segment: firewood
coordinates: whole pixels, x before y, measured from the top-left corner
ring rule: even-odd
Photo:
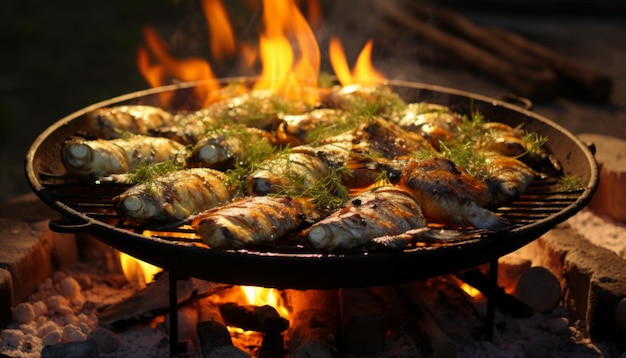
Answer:
[[[509,86],[519,95],[534,99],[551,99],[557,96],[558,82],[556,74],[551,69],[532,69],[511,62],[459,37],[439,29],[400,8],[392,1],[380,1],[375,3],[383,14],[390,20],[404,27],[418,36],[437,45],[443,51],[462,60],[471,68],[491,76]]]
[[[196,327],[196,331],[201,355],[204,358],[213,357],[248,357],[249,355],[234,346],[229,332],[217,305],[212,301],[211,297],[205,297],[200,299],[196,302],[196,306],[198,315],[198,323]]]
[[[331,358],[335,349],[339,318],[338,290],[287,290],[286,294],[292,309],[289,333],[289,355],[294,358],[309,357]]]
[[[430,357],[455,357],[457,352],[456,346],[454,342],[441,328],[436,318],[428,308],[420,296],[419,292],[415,292],[409,285],[396,285],[384,287],[384,296],[393,317],[404,330],[412,337],[415,344],[423,356]]]
[[[360,355],[374,355],[384,351],[384,345],[389,324],[388,315],[388,308],[386,304],[382,290],[378,287],[372,287],[368,288],[351,288],[341,289],[339,294],[340,320],[341,324],[340,329],[340,342],[341,350],[349,354]]]
[[[492,30],[478,25],[474,23],[461,14],[443,7],[427,4],[423,2],[410,2],[410,5],[415,14],[424,20],[429,20],[443,27],[450,32],[496,55],[497,55],[510,62],[526,68],[542,71],[548,70],[549,64],[547,60],[532,55],[524,49],[509,43],[506,39],[493,35]]]
[[[227,303],[222,303],[218,304],[219,310],[227,325],[242,328],[240,329],[255,331],[264,333],[279,332],[285,331],[289,326],[289,321],[285,318],[281,317],[274,307],[267,305],[262,306],[246,305],[242,305],[232,302]]]
[[[535,311],[543,313],[550,311],[558,304],[562,296],[560,282],[552,272],[546,268],[539,266],[535,266],[525,271],[518,281],[513,294],[521,301]]]
[[[516,46],[541,59],[547,61],[554,70],[564,81],[561,90],[568,91],[564,94],[570,97],[601,101],[606,101],[610,100],[613,87],[613,82],[610,76],[580,62],[571,59],[557,52],[542,46],[519,35],[501,28],[491,28],[491,31],[508,43]]]
[[[169,272],[163,272],[156,277],[154,281],[144,288],[128,298],[105,308],[99,313],[99,321],[101,326],[109,328],[113,327],[120,328],[140,321],[146,319],[150,319],[157,315],[166,313],[169,308]],[[177,281],[177,301],[179,304],[188,300],[192,297],[206,295],[211,295],[231,286],[230,285],[214,283],[191,278]]]

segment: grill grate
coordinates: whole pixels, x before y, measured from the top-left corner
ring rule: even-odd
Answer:
[[[41,178],[43,187],[55,198],[74,210],[96,220],[109,223],[119,229],[160,239],[164,242],[175,244],[195,244],[200,247],[208,248],[195,233],[194,228],[187,222],[150,226],[143,226],[126,221],[119,217],[114,209],[113,198],[127,189],[129,185],[114,183],[97,183],[81,181],[74,178],[42,174]],[[547,178],[534,180],[522,195],[512,202],[494,209],[493,211],[510,221],[516,229],[547,218],[560,212],[577,200],[584,190],[560,191],[556,178]],[[305,248],[305,244],[297,240],[285,240],[288,242],[266,247],[267,251],[279,253],[308,252],[314,250]],[[499,234],[470,229],[456,230],[465,234],[457,240],[446,241],[446,245],[455,244]],[[441,242],[433,241],[425,244],[422,242],[419,247],[426,245],[439,246]],[[430,228],[442,228],[433,223]],[[412,245],[407,250],[417,247]]]

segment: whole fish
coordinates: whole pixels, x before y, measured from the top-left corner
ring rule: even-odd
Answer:
[[[69,174],[87,176],[106,176],[112,174],[121,174],[131,172],[141,164],[150,164],[168,161],[177,161],[183,166],[186,154],[185,146],[171,139],[139,135],[133,136],[108,140],[104,139],[88,140],[81,138],[72,138],[63,143],[61,151],[62,162]]]
[[[400,187],[388,185],[373,188],[352,198],[344,207],[315,223],[303,232],[311,246],[324,251],[347,250],[352,250],[366,247],[370,240],[378,237],[403,233],[409,230],[427,226],[419,204],[407,190]]]
[[[107,139],[121,138],[125,133],[129,133],[145,135],[153,135],[158,128],[172,125],[176,120],[173,114],[161,108],[147,105],[122,105],[124,106],[105,107],[96,109],[85,114],[86,124],[85,128],[89,135],[100,138]]]
[[[217,170],[206,168],[191,168],[166,173],[150,181],[132,186],[121,194],[113,198],[115,210],[121,217],[129,221],[142,224],[153,223],[163,223],[183,220],[202,211],[227,203],[232,199],[232,193],[226,183],[227,175]]]
[[[285,115],[282,122],[279,125],[276,132],[276,137],[281,145],[287,145],[296,146],[310,143],[312,134],[321,130],[340,127],[348,121],[343,110],[328,108],[321,108],[300,114]]]
[[[488,173],[485,179],[491,193],[490,206],[495,206],[510,202],[522,194],[535,178],[541,176],[536,171],[518,159],[497,153],[489,152],[483,154],[485,157],[485,163],[488,168]]]
[[[226,127],[221,130],[210,133],[201,138],[192,148],[190,156],[188,159],[188,165],[199,167],[208,167],[222,170],[226,169],[233,168],[237,162],[242,162],[246,160],[246,154],[253,150],[257,150],[259,146],[267,146],[272,147],[276,145],[276,137],[271,133],[257,128],[237,126],[238,127]]]
[[[409,191],[420,205],[424,216],[429,223],[438,223],[452,228],[456,228],[471,225],[479,229],[499,230],[511,226],[508,221],[498,216],[487,208],[491,203],[491,198],[488,186],[483,180],[469,174],[450,160],[440,158],[422,159],[409,159],[366,164],[369,166],[377,167],[386,173],[391,182]]]
[[[258,245],[278,240],[301,227],[306,223],[319,220],[323,215],[309,199],[304,197],[270,196],[259,196],[255,197],[243,197],[223,206],[200,213],[192,221],[192,225],[196,228],[196,232],[203,242],[215,249],[236,249]]]
[[[302,193],[305,189],[310,187],[316,182],[325,178],[329,175],[331,169],[329,163],[317,155],[313,149],[301,146],[287,153],[283,153],[262,161],[254,166],[257,168],[247,175],[245,179],[249,195],[264,195],[286,191],[292,194]]]
[[[391,121],[406,130],[418,133],[424,137],[432,146],[438,150],[441,141],[447,142],[455,138],[459,129],[459,125],[463,122],[460,115],[451,111],[448,107],[432,103],[421,102],[419,103],[411,103],[407,105],[406,109],[390,117]]]
[[[399,111],[402,111],[406,106],[406,104],[399,94],[393,91],[390,87],[382,85],[373,85],[353,84],[355,85],[339,86],[333,87],[323,100],[324,107],[341,109],[355,115],[371,115],[390,116]]]

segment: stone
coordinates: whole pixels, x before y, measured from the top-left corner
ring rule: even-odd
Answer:
[[[41,282],[53,272],[52,264],[50,259],[53,244],[51,235],[48,234],[49,230],[47,221],[41,221],[32,223],[0,217],[0,242],[2,246],[0,253],[0,268],[6,269],[11,273],[13,289],[13,297],[12,302],[23,302]]]
[[[530,268],[523,273],[515,286],[514,295],[518,299],[536,312],[544,313],[548,312],[557,306],[562,296],[560,282],[550,270],[540,266],[536,266]]]
[[[588,206],[592,210],[599,215],[605,215],[617,221],[626,222],[626,186],[626,140],[610,136],[588,133],[578,134],[579,139],[587,143],[592,143],[595,147],[595,157],[598,164],[599,174],[599,183],[596,191]]]

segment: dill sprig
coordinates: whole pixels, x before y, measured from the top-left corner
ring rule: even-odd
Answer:
[[[557,183],[559,190],[564,192],[577,190],[582,188],[583,182],[582,177],[575,175],[569,175],[567,176],[563,176],[558,178]]]
[[[537,153],[543,150],[543,146],[548,142],[548,138],[539,134],[535,132],[526,132],[522,138],[522,142],[525,148],[525,152],[517,156],[518,158],[523,156],[529,153]]]
[[[140,163],[130,175],[130,182],[133,183],[145,185],[147,191],[153,191],[157,190],[157,178],[166,174],[182,169],[181,163],[175,159],[172,159],[167,161],[156,163],[150,163],[146,161]]]
[[[471,142],[467,142],[460,145],[450,146],[444,142],[440,142],[441,152],[442,157],[453,162],[473,176],[483,179],[487,179],[491,173],[486,156],[481,152],[475,150]]]
[[[342,207],[348,201],[350,196],[348,188],[342,184],[342,176],[348,173],[347,168],[343,167],[329,169],[328,175],[321,179],[314,181],[311,185],[305,186],[303,177],[294,178],[290,178],[290,185],[282,188],[276,195],[287,195],[295,197],[310,197],[313,203],[315,203],[319,208],[327,210],[333,210]]]
[[[350,113],[359,116],[390,115],[406,109],[407,105],[400,95],[389,88],[384,86],[377,86],[373,88],[366,87],[362,90],[358,90],[344,95],[345,104],[343,107]]]

